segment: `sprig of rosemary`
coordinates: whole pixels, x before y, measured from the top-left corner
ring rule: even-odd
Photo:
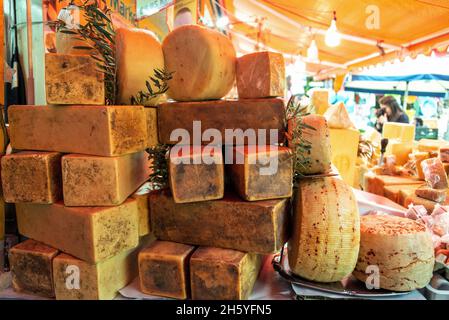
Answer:
[[[169,88],[168,83],[173,77],[173,72],[169,72],[164,69],[154,69],[154,76],[149,78],[151,81],[146,80],[146,84],[147,92],[139,91],[136,96],[131,96],[131,105],[147,105],[148,101],[162,94],[166,93]],[[155,91],[153,90],[152,85],[158,89]]]
[[[299,180],[303,176],[302,172],[310,166],[311,160],[308,156],[312,147],[311,143],[304,138],[304,130],[314,130],[316,129],[304,123],[303,118],[309,114],[307,111],[308,106],[303,106],[299,101],[298,96],[292,96],[287,104],[286,111],[286,135],[289,145],[293,152],[293,182],[296,186]]]
[[[99,0],[95,1],[87,0],[78,7],[86,19],[86,24],[81,25],[76,29],[67,27],[64,21],[58,21],[57,26],[57,30],[63,33],[77,36],[79,40],[85,40],[86,44],[82,46],[75,46],[74,49],[85,50],[89,50],[92,58],[97,61],[97,66],[104,75],[106,98],[106,104],[113,105],[116,103],[116,92],[117,90],[116,75],[115,34],[111,18],[112,10],[108,8],[105,0]],[[73,5],[73,1],[69,4]]]
[[[167,159],[169,150],[169,146],[165,144],[158,144],[157,146],[151,147],[146,150],[149,155],[149,159],[151,160],[151,164],[150,168],[152,171],[149,180],[153,185],[157,189],[162,189],[168,186],[168,166]]]

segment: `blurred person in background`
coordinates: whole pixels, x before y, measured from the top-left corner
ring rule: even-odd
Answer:
[[[375,127],[381,134],[383,125],[385,122],[409,123],[409,118],[405,112],[402,109],[394,97],[390,96],[385,96],[379,100],[380,108],[376,113],[377,120],[375,126]]]

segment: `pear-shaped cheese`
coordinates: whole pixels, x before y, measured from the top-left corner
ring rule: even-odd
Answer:
[[[357,261],[360,237],[360,221],[357,203],[354,195],[351,189],[344,181],[334,177],[306,179],[300,181],[293,206],[293,225],[292,236],[288,244],[288,252],[289,264],[292,272],[306,279],[319,282],[335,282],[341,280],[353,271]]]
[[[165,39],[162,44],[167,72],[174,72],[173,79],[169,81],[169,85],[168,96],[178,101],[197,101],[219,99],[223,97],[229,92],[233,85],[235,80],[235,75],[236,53],[231,40],[224,35],[216,31],[195,25],[187,25],[174,29]]]

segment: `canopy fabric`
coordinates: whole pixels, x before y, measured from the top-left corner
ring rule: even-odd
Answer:
[[[410,95],[439,97],[445,97],[449,89],[449,57],[428,57],[420,55],[414,61],[407,59],[402,62],[397,62],[392,64],[388,63],[383,66],[376,67],[350,74],[345,79],[344,87],[346,91],[365,92],[384,94],[404,94],[407,89]]]
[[[312,38],[316,40],[319,51],[319,70],[314,69],[320,73],[335,72],[345,72],[369,65],[410,55],[414,57],[420,53],[430,54],[431,50],[446,51],[449,44],[449,1],[442,0],[330,0],[212,0],[220,9],[222,15],[227,15],[231,22],[230,34],[238,50],[243,53],[258,49],[271,49],[294,57],[300,55],[305,57]],[[333,11],[336,11],[338,29],[342,36],[341,44],[334,48],[326,47],[324,40],[324,35],[333,17]],[[379,29],[368,29],[367,24],[372,14],[373,7],[378,9],[379,17]]]

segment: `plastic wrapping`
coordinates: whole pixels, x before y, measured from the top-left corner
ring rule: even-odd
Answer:
[[[423,170],[425,180],[430,187],[436,189],[445,189],[449,188],[448,180],[443,164],[439,158],[430,158],[422,161],[421,165]]]
[[[330,128],[337,129],[344,129],[355,128],[355,127],[350,118],[346,108],[343,102],[330,106],[324,114],[325,117],[328,122]]]

